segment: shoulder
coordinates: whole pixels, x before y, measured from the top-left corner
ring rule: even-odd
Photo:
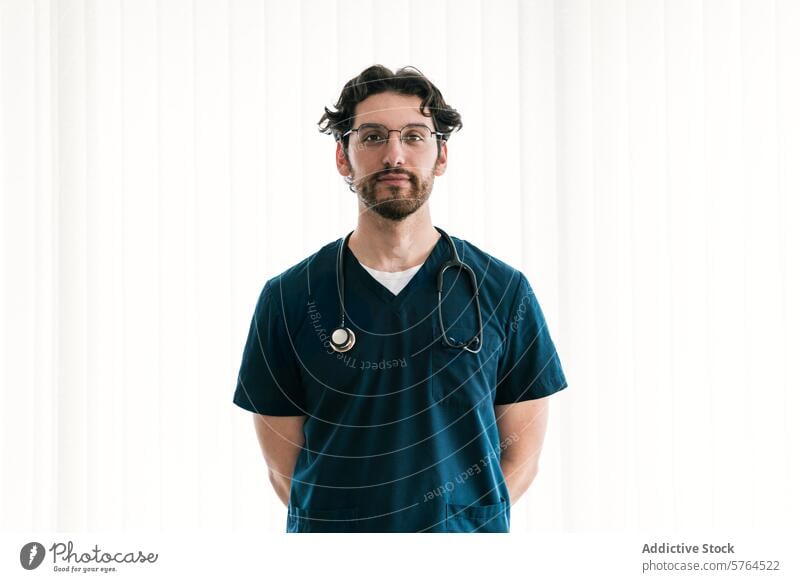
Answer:
[[[475,273],[479,287],[487,285],[493,288],[501,288],[506,290],[506,294],[514,294],[525,277],[521,271],[467,240],[455,236],[451,236],[461,259],[469,265]]]
[[[514,314],[519,308],[520,303],[526,301],[525,297],[532,294],[532,290],[524,273],[510,264],[500,259],[469,241],[457,237],[451,236],[461,259],[470,266],[475,275],[479,292],[481,308],[485,310],[484,315],[485,324],[503,338],[509,333]]]
[[[306,304],[310,295],[311,281],[316,281],[321,277],[335,272],[338,248],[340,239],[326,244],[310,255],[279,273],[266,280],[262,288],[257,307],[263,309],[269,307],[273,313],[276,309],[292,319],[302,318]]]

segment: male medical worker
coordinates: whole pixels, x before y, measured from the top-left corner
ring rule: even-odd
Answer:
[[[336,139],[335,165],[359,200],[356,228],[265,283],[257,301],[244,350],[233,403],[254,413],[255,428],[274,489],[287,508],[287,532],[509,532],[511,506],[525,492],[536,475],[547,423],[548,397],[568,385],[534,290],[521,272],[466,241],[433,226],[428,203],[436,177],[446,172],[449,135],[462,127],[460,114],[446,103],[438,89],[413,66],[394,71],[375,64],[346,84],[333,111],[326,108],[319,129]],[[474,271],[474,283],[465,268],[443,268],[451,261],[461,261]]]

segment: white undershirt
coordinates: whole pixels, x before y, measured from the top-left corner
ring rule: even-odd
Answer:
[[[395,272],[389,272],[373,269],[359,262],[362,266],[366,270],[378,281],[388,289],[396,296],[414,276],[419,269],[421,268],[422,264],[410,268],[406,270]]]

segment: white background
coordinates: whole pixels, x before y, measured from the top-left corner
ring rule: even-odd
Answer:
[[[344,83],[372,63],[418,66],[462,115],[465,128],[450,139],[448,173],[437,180],[431,200],[433,222],[526,272],[541,303],[570,384],[554,398],[540,475],[511,513],[514,532],[699,529],[774,532],[798,524],[798,393],[800,238],[800,3],[791,0],[469,1],[44,1],[0,0],[0,382],[0,528],[9,531],[283,531],[286,511],[271,490],[249,415],[230,402],[254,304],[265,281],[355,227],[356,202],[334,167],[334,142],[315,128],[325,106],[333,106]]]

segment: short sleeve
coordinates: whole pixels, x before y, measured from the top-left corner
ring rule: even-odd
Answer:
[[[250,326],[244,349],[233,401],[237,406],[259,414],[279,416],[299,416],[305,414],[300,375],[288,330],[289,326],[285,310],[281,306],[280,295],[275,295],[268,281],[260,294]]]
[[[506,328],[506,336],[503,352],[498,363],[497,385],[494,405],[507,404],[545,397],[568,387],[558,354],[552,340],[540,306],[527,279],[522,273],[518,272],[519,281],[515,295],[510,307]]]

